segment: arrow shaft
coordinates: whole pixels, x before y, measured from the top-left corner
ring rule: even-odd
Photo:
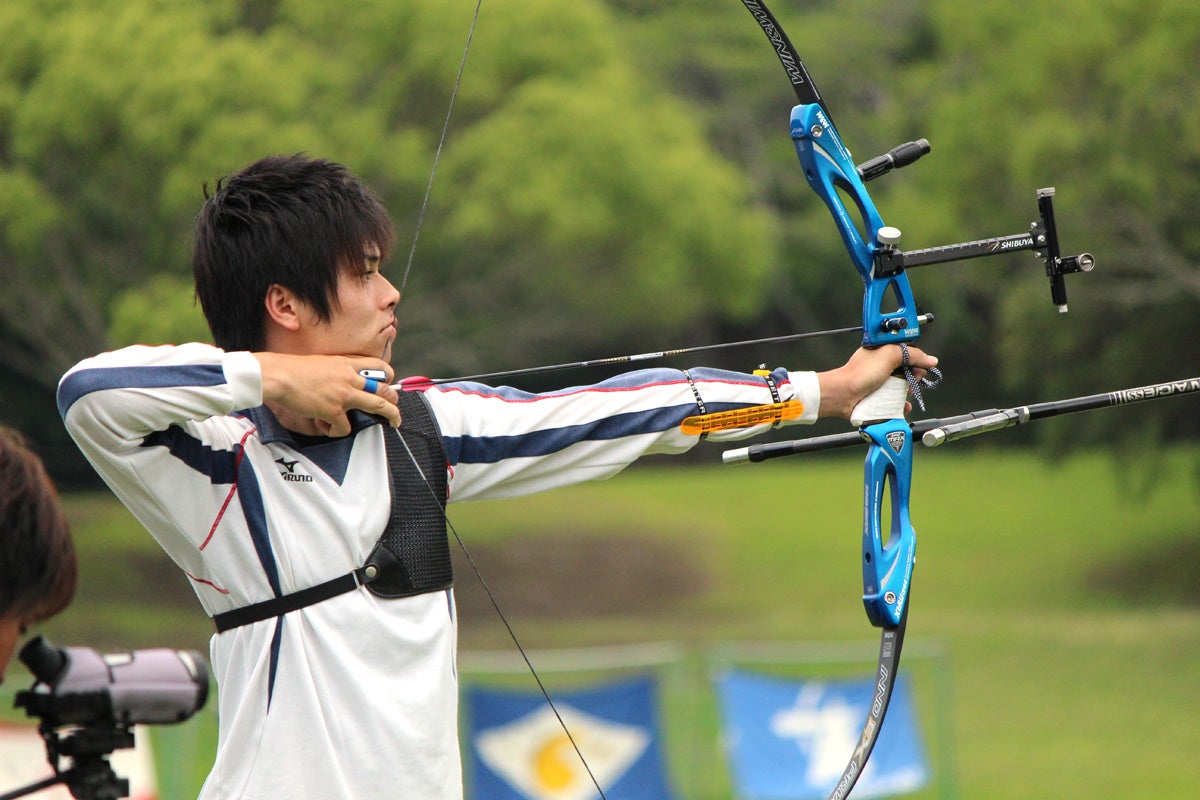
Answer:
[[[676,356],[756,345],[787,343],[822,337],[858,333],[863,330],[860,325],[840,328],[695,346],[667,350],[625,355],[492,372],[448,378],[429,379],[427,383],[436,385],[463,382],[485,382],[501,378],[519,377],[575,369],[620,365],[644,361],[659,360]],[[931,314],[923,314],[918,318],[921,324],[932,322],[935,317]]]

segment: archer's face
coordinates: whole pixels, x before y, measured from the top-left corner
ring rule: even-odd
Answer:
[[[332,304],[331,318],[326,322],[319,321],[310,311],[306,326],[307,352],[317,354],[368,356],[389,360],[396,331],[395,309],[401,294],[381,272],[380,249],[372,244],[365,247],[362,261],[341,270],[339,274],[336,302]]]

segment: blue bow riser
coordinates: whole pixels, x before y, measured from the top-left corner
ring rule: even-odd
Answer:
[[[907,276],[904,272],[882,277],[875,276],[875,253],[880,247],[878,235],[884,224],[859,175],[851,156],[833,125],[819,105],[814,103],[799,105],[792,109],[790,131],[808,183],[830,210],[846,247],[864,283],[863,314],[863,345],[873,346],[914,341],[920,336],[917,308]],[[843,193],[853,201],[858,213],[858,221],[853,217],[843,200]]]
[[[915,532],[911,523],[909,507],[914,440],[908,421],[897,419],[866,426],[862,431],[871,439],[864,469],[864,521],[862,545],[863,553],[863,601],[869,621],[876,627],[891,628],[900,625],[908,599],[915,559]],[[890,525],[886,541],[882,529],[884,503],[889,503]]]

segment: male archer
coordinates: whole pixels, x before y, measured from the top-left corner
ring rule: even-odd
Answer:
[[[62,377],[57,400],[67,428],[103,479],[187,575],[206,613],[217,621],[210,657],[219,688],[219,743],[201,798],[356,798],[462,798],[457,730],[456,623],[442,503],[514,496],[613,475],[645,453],[684,453],[700,438],[680,431],[680,422],[699,413],[796,400],[804,409],[796,424],[848,414],[901,364],[900,347],[859,350],[840,368],[820,373],[777,369],[764,376],[707,369],[648,369],[622,374],[598,384],[539,394],[472,383],[421,385],[420,391],[397,391],[391,364],[399,292],[381,272],[394,238],[389,216],[375,195],[340,164],[299,156],[271,156],[221,181],[202,206],[196,225],[193,264],[196,290],[217,346],[132,347],[86,359]],[[709,435],[719,441],[755,435],[769,424]],[[919,373],[937,360],[912,347],[910,360]],[[362,377],[361,370],[382,370],[386,381]]]

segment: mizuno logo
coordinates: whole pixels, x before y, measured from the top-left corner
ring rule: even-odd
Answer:
[[[299,462],[295,460],[289,461],[282,457],[274,461],[285,469],[279,473],[282,479],[289,482],[313,482],[312,476],[302,472],[295,472]]]

